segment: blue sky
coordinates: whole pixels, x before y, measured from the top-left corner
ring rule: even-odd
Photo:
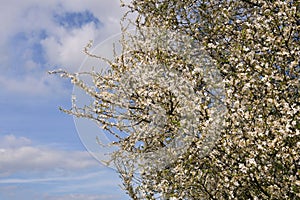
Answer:
[[[0,35],[0,121],[0,200],[31,200],[35,199],[56,200],[66,199],[75,200],[129,199],[119,186],[120,182],[117,174],[113,170],[102,165],[89,154],[78,137],[72,117],[57,110],[59,106],[69,108],[72,91],[72,86],[67,80],[63,80],[58,77],[49,75],[47,71],[62,68],[72,72],[77,71],[85,57],[82,51],[84,46],[92,39],[97,44],[110,36],[120,32],[119,22],[124,12],[119,6],[119,0],[91,0],[87,1],[75,0],[46,0],[42,1],[32,0],[11,0],[1,4],[0,13],[1,30]]]

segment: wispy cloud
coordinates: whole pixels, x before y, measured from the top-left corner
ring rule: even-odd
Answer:
[[[66,171],[71,170],[81,170],[101,165],[97,162],[86,152],[78,151],[70,151],[56,150],[50,149],[46,147],[40,146],[33,146],[31,142],[28,138],[22,137],[18,138],[12,135],[7,135],[1,138],[0,155],[0,170],[2,177],[25,172],[29,174],[40,172],[46,173],[48,171],[52,171],[56,169],[61,169]],[[48,180],[46,179],[33,179],[30,181],[39,181]],[[26,180],[11,180],[9,181],[28,181]]]
[[[128,199],[128,198],[124,191],[123,194],[119,189],[106,187],[101,189],[99,186],[98,192],[93,191],[89,191],[83,192],[79,189],[75,187],[71,192],[69,191],[61,192],[54,190],[49,189],[51,188],[45,189],[36,186],[39,185],[44,185],[40,183],[36,183],[38,184],[33,184],[33,187],[25,189],[23,184],[18,184],[6,186],[2,186],[0,183],[0,196],[1,200],[20,200],[18,199],[27,200],[37,199],[50,200],[106,200],[108,199],[113,200],[117,200]],[[79,181],[78,185],[83,185]],[[89,181],[93,181],[93,179],[89,179]]]
[[[60,177],[39,178],[27,178],[19,179],[21,178],[16,178],[0,179],[0,184],[15,184],[34,183],[51,182],[72,181],[81,180],[81,181],[92,178],[93,177],[97,177],[97,176],[102,173],[97,172],[91,173],[90,173],[79,176]]]
[[[6,199],[10,200],[19,199],[45,199],[49,200],[70,199],[80,200],[91,199],[120,199],[124,198],[125,193],[119,188],[120,182],[115,172],[108,168],[104,167],[90,156],[87,152],[77,151],[54,150],[48,146],[40,145],[36,145],[36,143],[25,137],[17,137],[13,135],[0,136],[0,199]]]

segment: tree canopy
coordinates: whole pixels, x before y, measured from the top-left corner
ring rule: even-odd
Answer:
[[[300,199],[300,193],[300,69],[300,1],[274,0],[185,0],[132,0],[127,6],[136,18],[129,22],[137,31],[133,34],[123,27],[122,54],[107,62],[110,67],[110,73],[88,72],[93,80],[93,87],[86,85],[79,75],[62,72],[63,76],[71,78],[74,84],[86,91],[93,99],[93,103],[82,108],[75,107],[65,111],[78,117],[84,117],[96,121],[102,128],[117,138],[112,144],[120,149],[113,154],[111,162],[115,165],[123,182],[124,188],[132,199]]]

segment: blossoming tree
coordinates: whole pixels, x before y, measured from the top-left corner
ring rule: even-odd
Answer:
[[[89,86],[76,74],[61,72],[62,76],[70,78],[74,84],[82,88],[93,99],[93,103],[82,108],[75,107],[65,111],[78,117],[88,118],[95,121],[116,139],[109,145],[116,145],[119,149],[112,153],[110,163],[114,165],[122,178],[124,188],[132,199],[300,199],[300,193],[300,59],[300,1],[274,0],[185,0],[133,0],[127,5],[132,13],[138,14],[133,24],[138,32],[129,35],[127,29],[123,29],[122,53],[111,60],[106,60],[110,69],[108,73],[86,72],[93,79],[93,85]]]

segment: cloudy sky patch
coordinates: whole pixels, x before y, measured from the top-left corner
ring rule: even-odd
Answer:
[[[111,169],[107,168],[97,161],[86,151],[77,134],[72,117],[60,112],[57,107],[69,108],[72,91],[72,86],[69,81],[46,73],[49,71],[62,68],[71,72],[77,71],[85,57],[82,50],[91,39],[96,45],[110,36],[120,32],[119,22],[125,11],[119,7],[119,0],[93,0],[89,1],[73,0],[47,0],[43,1],[31,0],[20,1],[12,0],[1,4],[0,11],[1,30],[0,35],[0,170],[0,200],[33,200],[37,199],[56,200],[65,199],[76,200],[127,199],[126,195],[119,187],[120,181],[117,174]]]

